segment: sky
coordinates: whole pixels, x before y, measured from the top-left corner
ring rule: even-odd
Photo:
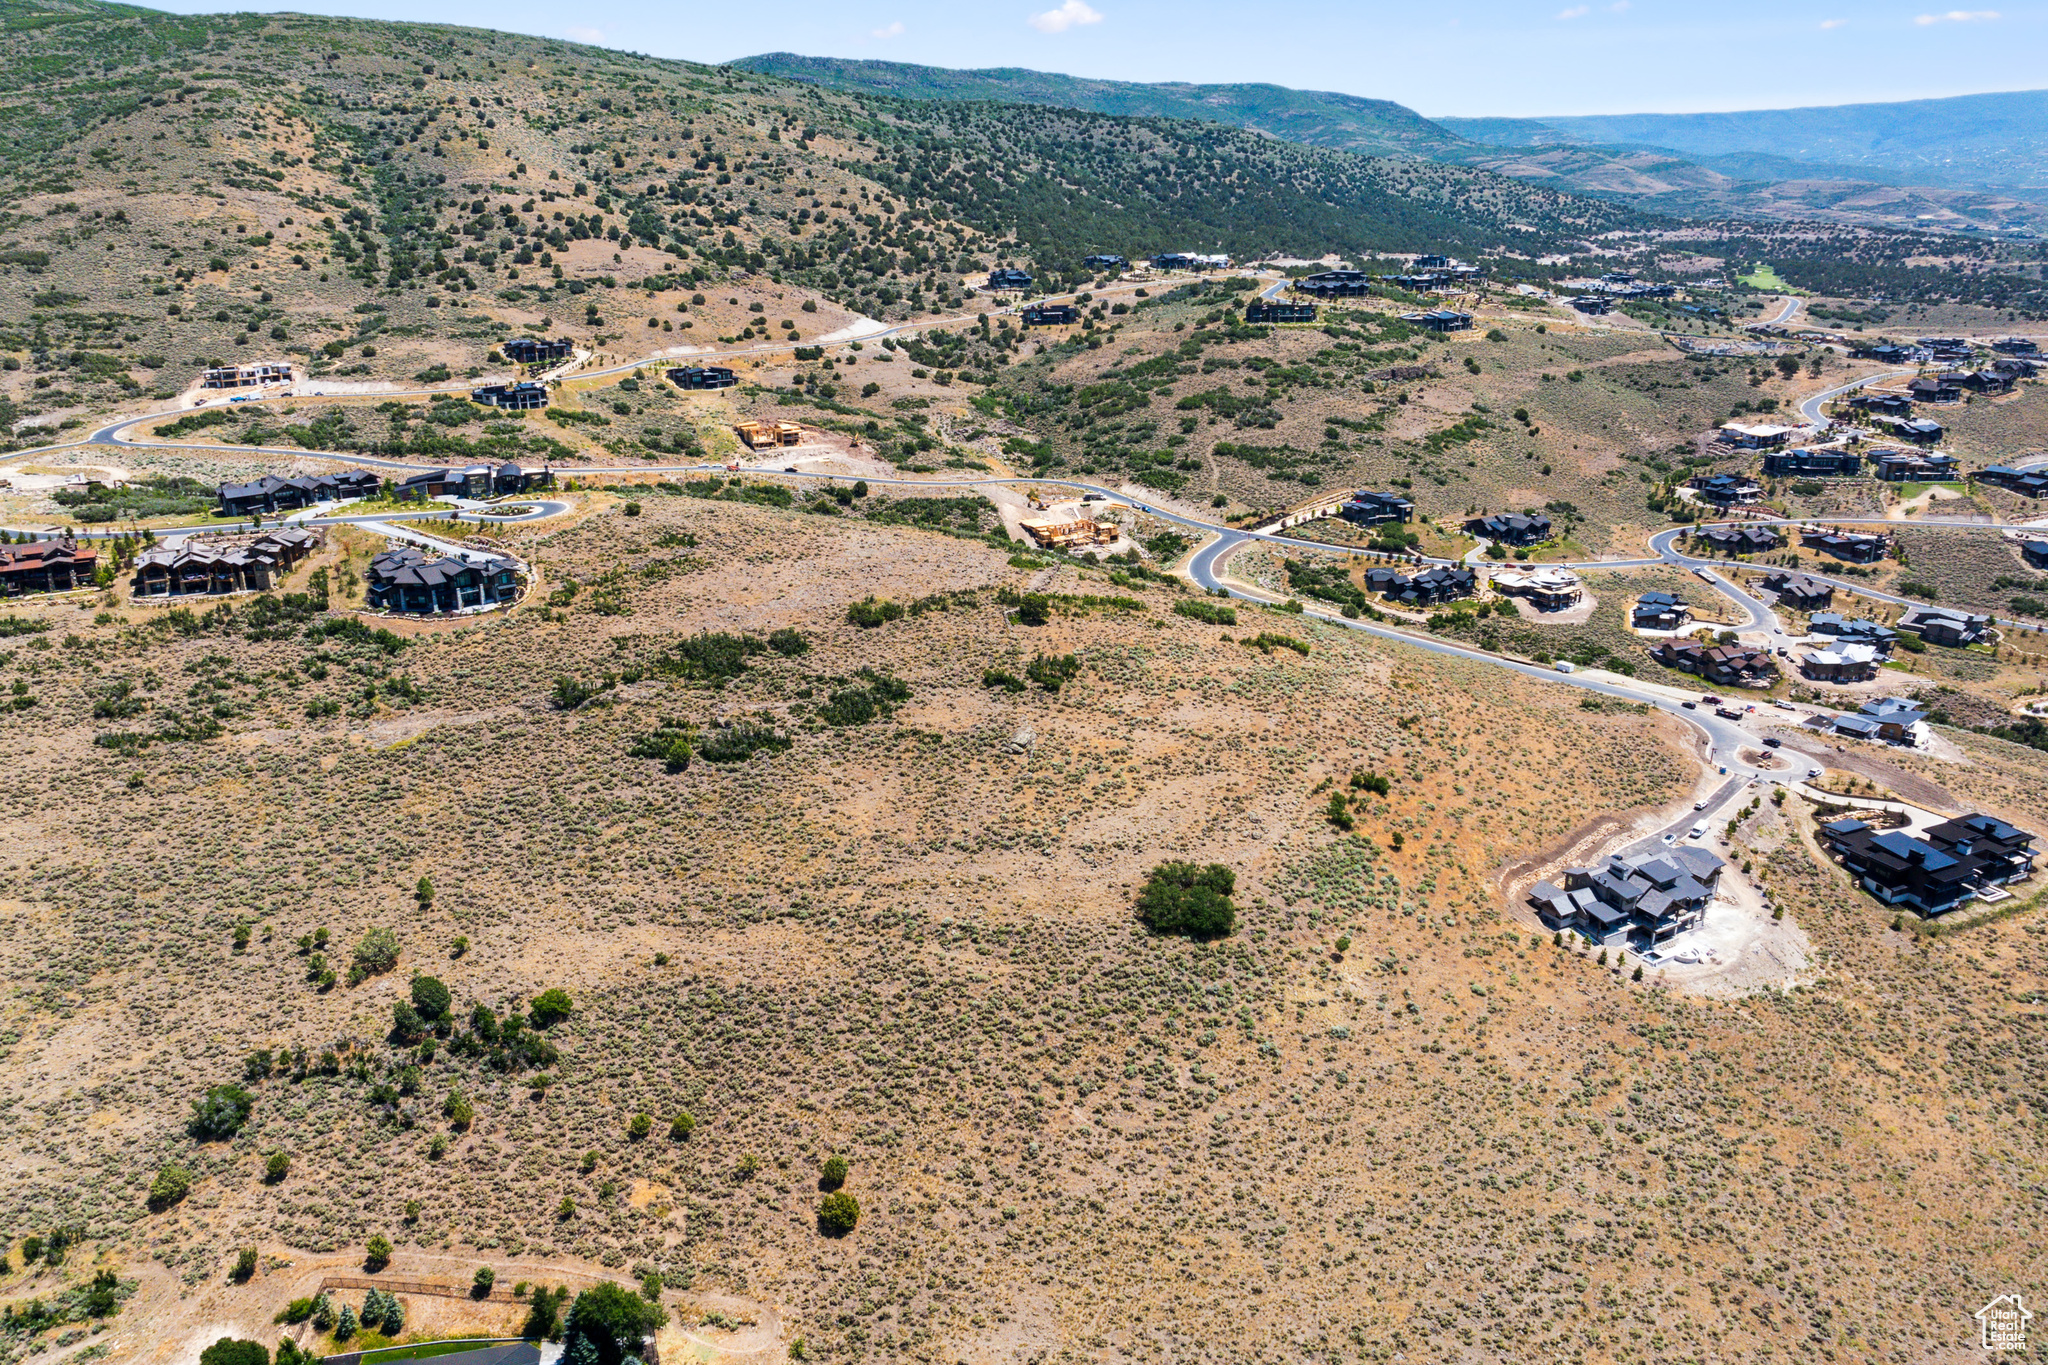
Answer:
[[[2048,86],[2048,0],[1996,9],[1938,9],[1926,0],[1433,0],[1421,4],[1325,0],[978,0],[772,0],[740,5],[653,5],[615,0],[300,0],[294,11],[450,23],[569,39],[660,57],[716,62],[772,51],[965,67],[1010,66],[1129,81],[1256,81],[1394,100],[1430,116],[1508,116],[1732,110],[1875,102]],[[252,8],[194,0],[154,0],[153,7],[190,13]]]

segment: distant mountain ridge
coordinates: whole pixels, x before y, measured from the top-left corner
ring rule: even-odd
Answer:
[[[1403,156],[1488,170],[1561,191],[1616,199],[1650,211],[1687,216],[1804,219],[1892,226],[2048,230],[2048,92],[1729,114],[1430,119],[1396,102],[1264,84],[1135,83],[1075,77],[1016,68],[957,70],[911,64],[772,53],[736,60],[731,67],[840,89],[915,100],[1036,104],[1108,114],[1192,119],[1240,127],[1282,140],[1372,155]]]
[[[1527,119],[1438,118],[1435,123],[1460,137],[1498,147],[1529,147],[1561,142],[1592,146],[1639,145],[1700,159],[1757,156],[1812,169],[1812,173],[1845,172],[1892,183],[1993,190],[2048,190],[2048,90],[1969,95],[1925,100],[1722,113],[1561,116]]]

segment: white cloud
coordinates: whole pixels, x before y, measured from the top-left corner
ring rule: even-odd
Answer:
[[[1831,30],[1845,26],[1848,21],[1843,19],[1828,19],[1820,22],[1819,27],[1823,30]]]
[[[1962,23],[1997,21],[2002,16],[1996,11],[1972,11],[1952,10],[1941,14],[1929,14],[1917,16],[1913,22],[1919,26],[1929,26],[1945,22]]]
[[[1562,21],[1574,20],[1586,16],[1590,13],[1590,6],[1582,4],[1562,10],[1555,16],[1557,20]]]
[[[905,33],[906,27],[902,21],[894,21],[883,27],[871,31],[870,37],[876,39],[888,39],[900,36]]]
[[[575,42],[592,45],[601,45],[605,40],[605,35],[600,29],[582,26],[570,26],[565,31],[565,36]]]
[[[1623,13],[1627,11],[1631,8],[1631,0],[1615,0],[1615,3],[1610,4],[1608,7],[1609,12],[1617,14]]]
[[[1066,0],[1057,8],[1029,16],[1028,23],[1043,34],[1058,34],[1076,25],[1088,25],[1102,22],[1104,16],[1082,0]]]

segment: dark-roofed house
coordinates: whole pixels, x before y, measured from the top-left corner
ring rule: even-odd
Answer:
[[[1119,255],[1103,253],[1083,258],[1082,264],[1092,269],[1120,269],[1128,265],[1127,259]]]
[[[715,366],[672,367],[667,373],[668,380],[679,388],[692,391],[715,390],[737,386],[737,376],[730,368]]]
[[[2033,355],[2038,353],[2039,348],[2037,343],[2029,338],[2015,336],[1995,340],[1990,343],[1990,349],[2001,354],[2012,355]]]
[[[1856,394],[1847,401],[1851,407],[1873,415],[1909,416],[1913,409],[1913,399],[1907,395],[1892,393],[1865,393]]]
[[[1311,323],[1317,321],[1318,307],[1313,303],[1296,303],[1259,299],[1248,303],[1246,313],[1246,322],[1256,324]]]
[[[1888,555],[1890,542],[1887,536],[1839,531],[1814,530],[1803,533],[1802,544],[1816,551],[1847,562],[1865,564],[1878,562]]]
[[[1927,418],[1907,418],[1888,416],[1873,417],[1873,424],[1887,432],[1895,438],[1917,444],[1932,444],[1942,439],[1946,430],[1941,424]]]
[[[1587,315],[1603,315],[1611,311],[1613,305],[1611,298],[1601,295],[1585,295],[1571,298],[1566,301],[1568,306]]]
[[[1033,277],[1026,271],[1015,268],[998,268],[990,272],[986,287],[992,291],[1028,290],[1032,287]]]
[[[528,410],[543,409],[548,406],[548,392],[545,385],[531,382],[522,382],[510,385],[487,385],[473,389],[470,395],[471,401],[481,405],[511,410]]]
[[[1878,450],[1871,453],[1872,472],[1878,480],[1897,482],[1934,482],[1951,480],[1956,477],[1958,465],[1956,457],[1942,453]]]
[[[1413,520],[1415,510],[1412,502],[1393,494],[1366,490],[1359,490],[1354,492],[1341,508],[1340,515],[1348,521],[1367,526],[1389,523],[1407,523]]]
[[[515,560],[478,553],[461,556],[431,557],[412,546],[399,546],[372,558],[366,578],[368,605],[373,609],[416,615],[444,614],[515,601],[519,595],[522,574]]]
[[[1703,848],[1683,845],[1629,858],[1616,855],[1597,865],[1567,869],[1563,888],[1545,881],[1531,888],[1530,900],[1549,926],[1578,933],[1609,947],[1640,942],[1652,947],[1703,923],[1725,863]]]
[[[2032,567],[2048,570],[2048,540],[2035,539],[2021,542],[2020,548],[2023,558]]]
[[[1846,642],[1871,646],[1884,656],[1889,654],[1898,637],[1895,630],[1878,622],[1859,618],[1848,618],[1832,612],[1817,612],[1810,618],[1811,633],[1831,636]]]
[[[305,508],[323,502],[373,496],[384,486],[381,476],[366,470],[352,469],[337,473],[285,477],[266,475],[246,484],[222,484],[217,487],[217,496],[224,515],[241,516]]]
[[[2017,357],[2003,357],[1993,361],[1989,367],[1993,372],[2007,376],[2016,382],[2021,379],[2034,377],[2040,372],[2041,363],[2038,359]]]
[[[1502,513],[1469,519],[1464,524],[1465,531],[1473,536],[1505,544],[1529,546],[1539,544],[1550,538],[1552,527],[1550,518],[1541,514],[1528,514]]]
[[[1743,505],[1755,502],[1762,496],[1762,486],[1754,479],[1746,475],[1722,473],[1696,476],[1688,481],[1688,486],[1698,492],[1703,500],[1717,506]]]
[[[1899,365],[1915,363],[1918,353],[1915,349],[1891,343],[1875,343],[1851,349],[1851,358],[1875,360],[1886,364]]]
[[[92,586],[98,563],[96,549],[68,537],[33,541],[25,544],[0,544],[0,595],[15,596],[35,592],[57,592]]]
[[[1763,473],[1768,476],[1852,477],[1861,474],[1862,458],[1860,452],[1843,447],[1829,447],[1766,451],[1762,458]]]
[[[1676,630],[1691,620],[1689,605],[1671,593],[1652,591],[1641,595],[1632,607],[1631,624],[1637,629]]]
[[[1933,605],[1918,605],[1908,610],[1899,623],[1899,629],[1916,632],[1926,643],[1952,647],[1963,647],[1978,641],[1990,624],[1990,617]]]
[[[543,364],[570,358],[573,354],[573,342],[567,337],[548,338],[516,337],[502,343],[500,350],[510,362],[521,364]]]
[[[1779,605],[1806,612],[1821,611],[1832,605],[1832,584],[1793,571],[1779,570],[1766,575],[1760,582],[1765,590],[1775,593]]]
[[[2000,465],[1985,467],[1975,475],[1978,480],[1998,486],[2020,495],[2037,498],[2048,497],[2048,465],[2023,468]]]
[[[1722,526],[1712,527],[1698,534],[1697,539],[1704,542],[1714,553],[1732,555],[1763,553],[1782,547],[1783,537],[1768,526],[1751,526]]]
[[[1714,683],[1727,686],[1767,686],[1774,677],[1776,669],[1769,651],[1738,645],[1714,645],[1695,639],[1666,638],[1652,652],[1652,658],[1667,667],[1694,674]]]
[[[1021,324],[1024,328],[1069,325],[1080,321],[1081,311],[1076,305],[1061,303],[1040,303],[1026,306],[1021,315]]]
[[[1472,327],[1473,318],[1471,314],[1449,309],[1437,309],[1401,315],[1401,322],[1430,332],[1441,333],[1468,330]]]
[[[1986,816],[1971,814],[1929,829],[1927,838],[1915,838],[1901,831],[1878,831],[1860,819],[1844,818],[1820,826],[1820,843],[1873,895],[1884,904],[1909,906],[1928,916],[1949,912],[1971,899],[1979,888],[2023,879],[2030,874],[2034,855],[2029,834]]]
[[[1348,270],[1329,270],[1304,277],[1293,284],[1296,290],[1320,297],[1356,297],[1368,294],[1374,282],[1373,277],[1362,271]]]
[[[1995,368],[1945,373],[1940,376],[1942,382],[1955,384],[1959,388],[1987,396],[1996,396],[2010,393],[2016,385],[2014,376]]]
[[[1430,606],[1473,595],[1477,586],[1477,574],[1463,566],[1431,566],[1411,576],[1385,566],[1369,569],[1365,576],[1367,588],[1401,604],[1414,607]]]
[[[1928,713],[1916,701],[1894,696],[1866,701],[1859,709],[1861,715],[1876,723],[1877,737],[1889,742],[1910,744],[1913,740],[1913,727],[1926,719]]]

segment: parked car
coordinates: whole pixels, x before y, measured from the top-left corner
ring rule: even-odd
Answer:
[[[1688,833],[1687,838],[1692,839],[1698,839],[1704,836],[1708,828],[1708,822],[1703,820],[1695,824]]]
[[[1763,742],[1766,747],[1776,748],[1781,746],[1782,741],[1778,737],[1772,736],[1765,738]]]
[[[1822,776],[1822,769],[1818,768],[1810,768],[1806,775],[1809,779]]]
[[[1797,709],[1790,703],[1781,699],[1776,699],[1771,704],[1775,707],[1789,711],[1793,711]]]

